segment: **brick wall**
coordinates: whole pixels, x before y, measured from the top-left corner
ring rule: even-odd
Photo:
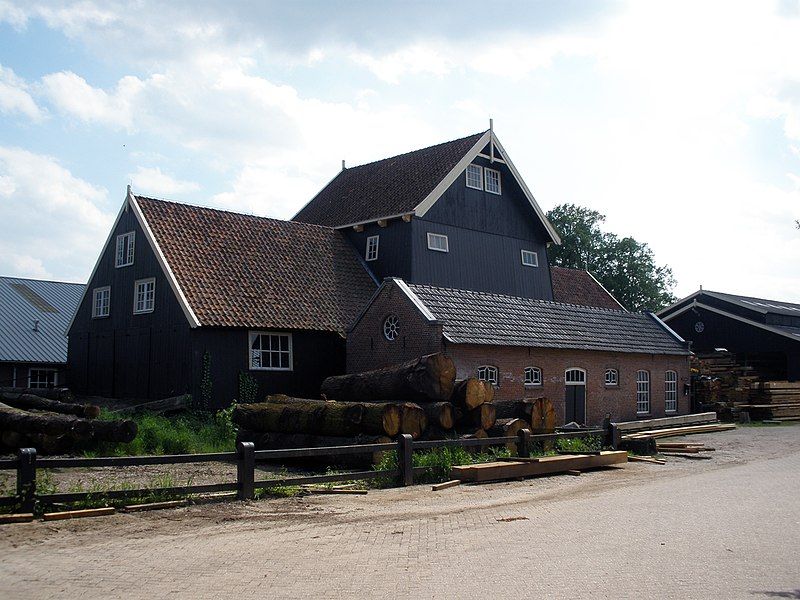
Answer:
[[[563,424],[565,391],[564,374],[566,369],[574,367],[586,370],[586,424],[600,425],[606,414],[611,414],[612,421],[634,420],[638,418],[655,418],[665,416],[665,372],[670,369],[677,372],[678,409],[676,414],[687,414],[690,408],[689,397],[683,394],[684,384],[689,382],[688,357],[571,350],[446,344],[447,353],[456,363],[458,378],[476,376],[478,367],[482,365],[498,366],[499,378],[495,401],[504,401],[543,396],[551,400],[556,410],[557,422]],[[650,371],[650,412],[646,415],[636,415],[636,373],[639,369]],[[542,369],[543,384],[539,386],[525,386],[524,381],[524,369],[529,366]],[[606,369],[617,369],[619,384],[614,387],[605,386],[604,379]]]
[[[442,324],[428,322],[400,288],[393,284],[383,287],[379,294],[363,317],[347,335],[347,373],[364,371],[402,362],[427,354],[442,351]],[[383,333],[383,323],[388,315],[398,316],[400,328],[398,337],[392,341],[387,340]]]

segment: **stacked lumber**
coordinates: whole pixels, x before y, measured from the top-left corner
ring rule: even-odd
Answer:
[[[739,410],[748,410],[752,419],[759,420],[765,420],[787,421],[800,420],[800,382],[776,381],[760,381],[751,383],[750,387],[751,393],[748,403],[738,404]]]
[[[454,480],[478,482],[494,481],[538,476],[557,473],[578,472],[588,469],[610,466],[627,462],[627,451],[604,451],[596,454],[575,454],[522,459],[511,459],[494,462],[452,467],[451,474]]]
[[[709,433],[731,430],[736,428],[735,424],[714,423],[705,425],[692,425],[650,430],[639,431],[632,433],[623,435],[621,439],[624,441],[630,440],[655,439],[688,435],[692,434]]]
[[[67,389],[35,390],[20,388],[1,388],[0,393],[0,445],[10,450],[26,447],[34,447],[44,454],[56,454],[78,450],[99,442],[131,442],[138,432],[135,422],[128,420],[101,421],[96,419],[100,412],[99,406],[87,404],[77,404],[70,401],[74,398]]]
[[[657,442],[657,450],[659,454],[697,454],[703,452],[715,451],[715,448],[708,447],[703,443],[668,442]]]

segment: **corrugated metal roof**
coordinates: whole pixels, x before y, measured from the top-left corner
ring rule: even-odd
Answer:
[[[703,290],[700,295],[705,294],[709,296],[718,298],[739,306],[762,314],[769,313],[796,317],[800,316],[800,305],[788,302],[736,295],[732,294]]]
[[[443,321],[443,334],[454,343],[594,350],[634,353],[687,355],[688,351],[653,315],[630,313],[621,309],[615,310],[566,304],[541,300],[470,291],[409,284],[410,288],[436,318]]]
[[[66,329],[81,299],[85,286],[81,284],[46,281],[8,277],[0,277],[0,361],[11,362],[67,363],[67,340]]]

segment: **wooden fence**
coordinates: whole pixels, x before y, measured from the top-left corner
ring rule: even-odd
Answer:
[[[430,467],[413,467],[413,451],[445,447],[480,447],[515,444],[518,456],[528,456],[532,442],[589,436],[601,436],[607,441],[609,430],[601,429],[566,431],[544,434],[533,434],[525,428],[516,436],[475,439],[451,439],[431,441],[414,441],[409,434],[401,435],[397,442],[359,445],[273,450],[256,450],[251,442],[238,442],[236,452],[178,455],[113,457],[101,458],[38,458],[36,450],[32,448],[20,449],[16,458],[0,460],[0,470],[16,470],[16,495],[0,497],[0,507],[14,506],[19,512],[32,513],[37,502],[45,504],[77,502],[99,497],[111,500],[140,497],[155,493],[174,495],[188,495],[235,491],[238,499],[254,499],[256,490],[286,486],[384,478],[397,478],[400,485],[413,485],[415,474],[425,473]],[[99,492],[37,493],[37,469],[57,469],[186,464],[212,462],[236,463],[237,477],[235,482],[155,488],[112,490]],[[331,474],[256,480],[256,463],[286,459],[321,457],[335,457],[393,450],[398,453],[397,470],[368,470]]]

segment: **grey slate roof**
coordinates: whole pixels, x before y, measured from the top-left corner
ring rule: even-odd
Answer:
[[[8,277],[0,277],[0,362],[67,363],[67,341],[66,330],[81,299],[85,286],[81,284],[46,281]],[[38,331],[34,331],[35,321],[38,321]]]
[[[800,304],[795,304],[781,301],[764,299],[703,290],[701,295],[703,294],[723,300],[739,306],[760,313],[779,314],[789,316],[800,317]]]
[[[453,343],[610,351],[633,353],[688,355],[687,348],[652,315],[631,313],[624,311],[582,306],[478,292],[408,284],[410,289],[438,320],[443,321],[443,334]]]
[[[304,207],[293,217],[293,221],[336,227],[365,222],[412,212],[417,205],[425,199],[486,132],[482,132],[470,136],[366,164],[344,169]]]

